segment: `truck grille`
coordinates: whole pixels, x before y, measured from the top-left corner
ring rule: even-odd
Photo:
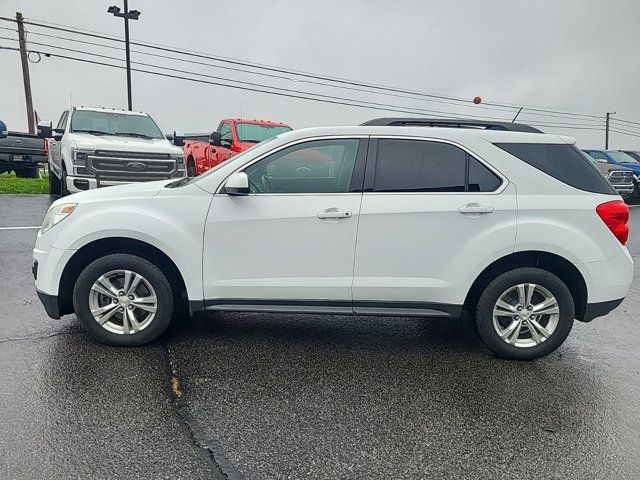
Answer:
[[[612,171],[609,175],[609,181],[614,185],[629,185],[633,184],[633,172],[629,171]]]
[[[176,160],[171,159],[169,154],[157,154],[137,152],[97,151],[87,157],[87,168],[95,174],[98,181],[137,182],[167,179],[171,178],[177,170]]]

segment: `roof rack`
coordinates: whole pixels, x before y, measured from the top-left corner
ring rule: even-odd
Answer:
[[[518,132],[539,133],[544,133],[541,131],[528,125],[508,122],[499,122],[479,120],[457,119],[450,119],[414,118],[406,117],[408,118],[379,118],[368,121],[360,125],[367,126],[419,126],[434,127],[457,128],[473,128],[491,130],[514,131]]]

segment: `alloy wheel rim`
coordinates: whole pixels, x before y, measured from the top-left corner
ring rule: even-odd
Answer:
[[[502,340],[513,346],[523,348],[533,347],[542,343],[550,338],[556,330],[559,320],[559,304],[553,294],[547,289],[539,285],[531,283],[522,283],[509,288],[500,295],[493,308],[493,324],[496,331]]]
[[[103,328],[112,333],[123,335],[128,335],[138,333],[150,325],[154,318],[157,310],[157,297],[155,291],[147,279],[138,273],[129,270],[121,269],[108,272],[100,276],[91,287],[89,294],[89,307],[94,320]]]

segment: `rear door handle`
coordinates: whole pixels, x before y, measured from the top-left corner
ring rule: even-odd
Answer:
[[[472,203],[461,206],[458,210],[461,214],[482,214],[491,213],[494,211],[494,207],[490,206],[481,205],[477,203]]]
[[[316,214],[319,219],[339,219],[348,218],[352,216],[352,212],[348,211],[344,211],[333,207],[334,208],[329,208],[321,211]]]

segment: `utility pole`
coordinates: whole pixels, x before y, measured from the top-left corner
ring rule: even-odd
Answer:
[[[607,112],[606,115],[605,136],[605,150],[609,150],[609,137],[610,119],[610,115],[615,114],[617,113],[615,112]]]
[[[125,34],[125,44],[126,66],[127,84],[128,106],[128,110],[131,111],[132,109],[131,75],[130,58],[129,22],[129,19],[137,21],[141,12],[137,10],[128,11],[128,0],[124,0],[124,14],[118,6],[110,6],[107,11],[117,17],[120,17],[124,19]]]
[[[29,68],[28,55],[26,45],[26,37],[24,27],[23,16],[20,12],[16,12],[16,19],[18,30],[19,47],[21,59],[26,105],[28,124],[29,133],[35,133],[35,120],[31,88]]]

